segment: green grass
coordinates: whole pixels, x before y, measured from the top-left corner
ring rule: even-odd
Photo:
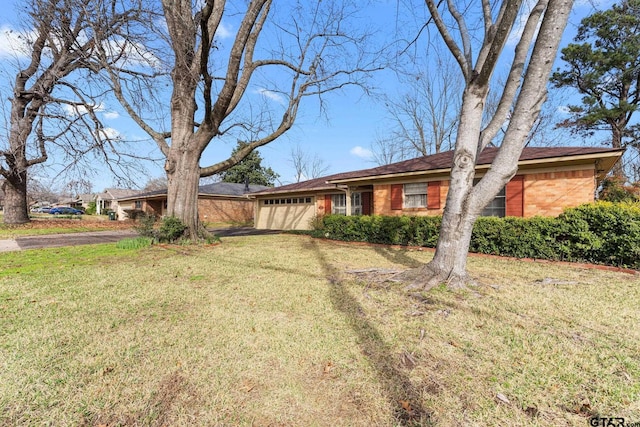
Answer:
[[[427,293],[406,293],[401,285],[349,274],[352,269],[405,269],[429,260],[429,251],[348,245],[312,239],[306,236],[281,235],[228,238],[219,246],[153,246],[143,249],[116,249],[116,244],[0,254],[0,425],[130,425],[153,426],[229,425],[338,426],[448,425],[587,426],[589,415],[626,417],[627,422],[640,421],[640,321],[638,277],[626,274],[475,257],[470,259],[470,271],[483,285],[456,294],[440,287]]]
[[[97,231],[115,229],[132,228],[131,222],[111,221],[104,220],[104,216],[55,216],[47,214],[31,215],[31,222],[24,224],[11,225],[2,223],[2,217],[0,214],[0,239],[14,239],[18,237],[46,235]]]

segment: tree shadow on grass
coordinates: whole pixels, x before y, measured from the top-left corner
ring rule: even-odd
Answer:
[[[368,358],[374,368],[383,387],[397,423],[403,426],[428,426],[433,424],[429,410],[423,407],[421,394],[412,383],[409,378],[398,366],[400,362],[399,357],[394,355],[393,348],[385,342],[384,338],[377,328],[367,319],[362,307],[339,278],[339,273],[327,260],[315,241],[311,241],[308,247],[315,255],[323,269],[327,279],[330,283],[329,294],[332,304],[344,317],[356,335],[363,354]]]
[[[407,255],[407,250],[387,247],[373,247],[374,251],[388,260],[396,264],[399,264],[409,268],[416,268],[422,265],[423,263]]]

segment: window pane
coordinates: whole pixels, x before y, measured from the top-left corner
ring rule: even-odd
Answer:
[[[503,188],[498,194],[485,208],[481,214],[483,216],[489,216],[504,217],[506,210],[506,195],[505,188]]]
[[[405,207],[410,208],[415,208],[426,207],[427,203],[426,197],[426,193],[422,195],[406,195],[405,198]]]
[[[336,194],[332,195],[332,213],[335,214],[346,215],[346,194]]]
[[[413,183],[409,184],[405,184],[404,187],[405,194],[411,195],[420,194],[426,194],[427,190],[427,184],[425,183]]]
[[[427,206],[427,183],[412,183],[410,184],[404,184],[404,206],[408,208],[423,208]]]

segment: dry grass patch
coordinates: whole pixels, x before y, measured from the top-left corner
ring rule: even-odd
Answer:
[[[468,292],[452,293],[443,289],[407,294],[399,284],[359,279],[347,270],[375,268],[402,269],[427,261],[429,252],[373,247],[354,247],[297,235],[227,238],[219,246],[150,248],[111,261],[102,254],[71,268],[50,269],[40,276],[24,262],[25,274],[18,271],[0,277],[0,425],[221,425],[347,426],[394,425],[586,425],[588,415],[626,416],[629,421],[640,421],[640,349],[638,276],[489,259],[471,259],[470,270],[485,284]],[[15,256],[0,255],[0,269],[15,264]]]

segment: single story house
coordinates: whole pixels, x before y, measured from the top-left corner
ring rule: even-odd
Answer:
[[[337,174],[260,191],[251,195],[255,200],[255,226],[259,229],[309,229],[311,221],[316,217],[327,214],[364,215],[440,215],[443,211],[448,192],[453,150],[363,170]],[[485,210],[485,215],[530,217],[535,215],[556,216],[566,208],[594,201],[597,182],[607,174],[625,151],[620,149],[581,147],[528,147],[523,150],[518,163],[518,172]],[[498,149],[489,147],[480,154],[476,167],[476,177],[481,178],[490,167]]]
[[[111,211],[116,213],[117,218],[125,219],[127,216],[123,209],[119,204],[118,200],[127,197],[131,197],[141,192],[140,190],[113,188],[107,188],[101,193],[97,194],[95,199],[96,203],[96,214],[100,215],[104,215]]]
[[[270,188],[262,185],[250,185],[233,183],[220,182],[211,184],[200,186],[198,196],[198,209],[200,220],[204,222],[233,222],[244,223],[251,222],[254,218],[254,201],[247,197],[247,193],[260,191]],[[160,217],[166,215],[167,209],[167,189],[163,189],[139,194],[118,199],[118,203],[124,214],[120,219],[125,219],[140,213],[152,214]]]

